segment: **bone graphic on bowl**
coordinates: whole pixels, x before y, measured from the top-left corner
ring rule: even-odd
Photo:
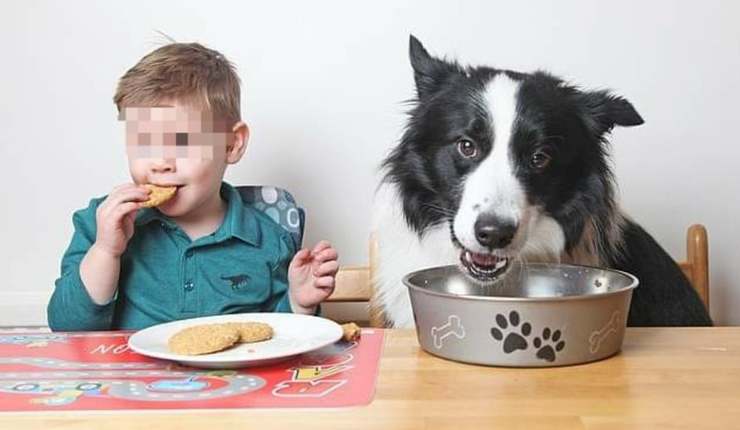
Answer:
[[[618,329],[620,321],[619,315],[620,313],[619,311],[615,311],[612,315],[609,321],[601,329],[593,331],[589,338],[590,347],[589,349],[592,354],[595,354],[599,349],[604,340],[612,333],[616,333]]]
[[[432,327],[431,332],[432,338],[433,336],[434,345],[437,349],[441,349],[443,345],[443,340],[449,336],[453,335],[459,339],[463,339],[465,336],[465,330],[458,315],[450,315],[446,323],[440,326]]]

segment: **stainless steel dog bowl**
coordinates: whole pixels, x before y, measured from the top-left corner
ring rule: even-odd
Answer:
[[[488,365],[524,367],[538,367],[568,365],[595,361],[616,354],[621,348],[633,289],[637,287],[639,281],[634,276],[620,271],[573,265],[532,263],[522,267],[512,267],[501,282],[490,286],[480,286],[463,275],[455,265],[420,270],[407,275],[403,281],[408,286],[420,344],[423,349],[432,354],[456,361]]]

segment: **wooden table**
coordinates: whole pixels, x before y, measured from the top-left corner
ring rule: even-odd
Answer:
[[[375,400],[367,407],[333,410],[266,410],[167,412],[64,413],[12,415],[0,414],[0,429],[140,429],[155,430],[178,429],[211,430],[224,428],[343,429],[535,429],[602,429],[635,428],[740,429],[740,327],[718,328],[652,328],[628,329],[622,354],[607,360],[585,365],[546,369],[489,368],[446,361],[427,354],[418,347],[414,330],[388,330]]]

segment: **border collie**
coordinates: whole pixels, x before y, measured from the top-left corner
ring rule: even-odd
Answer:
[[[608,91],[585,91],[545,72],[523,73],[488,67],[465,67],[451,61],[432,57],[414,36],[410,37],[410,58],[417,90],[402,139],[382,164],[383,178],[375,196],[373,220],[378,247],[377,269],[374,281],[377,290],[370,306],[384,315],[388,326],[413,327],[413,317],[408,294],[400,279],[409,272],[431,266],[455,264],[474,282],[493,289],[518,265],[531,261],[554,261],[619,269],[637,276],[641,284],[634,292],[627,324],[634,326],[675,325],[711,325],[710,317],[699,297],[672,258],[641,227],[621,212],[615,200],[615,184],[608,157],[610,131],[616,126],[638,126],[644,121],[629,101]]]

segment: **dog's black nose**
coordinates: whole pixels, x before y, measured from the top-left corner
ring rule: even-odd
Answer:
[[[508,245],[512,241],[517,229],[517,225],[509,221],[504,221],[489,214],[481,214],[476,221],[474,227],[475,236],[480,245],[490,249],[502,248]]]

